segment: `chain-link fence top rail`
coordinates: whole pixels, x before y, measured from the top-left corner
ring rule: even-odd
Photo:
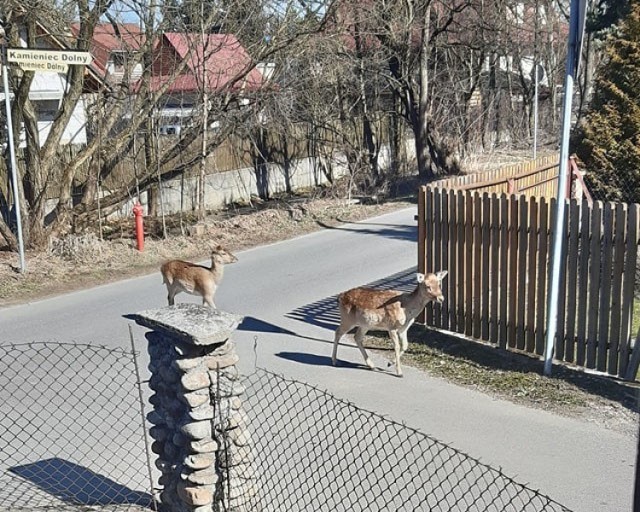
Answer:
[[[321,390],[300,382],[292,381],[260,368],[243,380],[246,387],[245,409],[250,418],[259,495],[248,510],[283,511],[365,511],[556,512],[569,510],[544,495],[520,484],[498,471],[417,431],[373,413],[362,410]]]
[[[37,510],[51,507],[68,509],[70,505],[98,507],[102,510],[116,510],[134,509],[150,503],[148,470],[138,388],[133,355],[124,351],[84,345],[45,343],[0,346],[0,510]]]

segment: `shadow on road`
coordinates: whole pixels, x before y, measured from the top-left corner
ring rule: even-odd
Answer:
[[[320,221],[315,221],[319,226],[325,229],[347,231],[359,234],[368,235],[373,235],[398,240],[417,241],[417,226],[387,224],[358,222],[358,228],[347,227],[346,222],[338,219],[339,222],[345,222],[345,225],[337,226],[330,225]],[[381,229],[367,228],[361,228],[368,225],[373,226],[387,226]]]
[[[295,332],[251,316],[247,316],[238,327],[237,330],[242,331],[260,333],[268,333],[283,334],[314,341],[318,341],[327,343],[331,342],[331,340],[306,336],[299,334]]]
[[[93,472],[84,467],[60,458],[52,458],[25,465],[16,466],[9,469],[10,472],[32,483],[43,491],[65,502],[89,506],[125,504],[151,506],[152,500],[151,496],[146,493],[132,490],[108,478]],[[28,496],[24,496],[25,501],[28,501]]]
[[[308,365],[333,367],[331,357],[298,352],[278,352],[276,356],[286,360]],[[339,358],[335,367],[339,368],[358,369],[367,371],[371,371],[383,373],[391,373],[382,368],[376,368],[372,369],[365,365],[341,360]],[[395,375],[395,371],[391,374]]]

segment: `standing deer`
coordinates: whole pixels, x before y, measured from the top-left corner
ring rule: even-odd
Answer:
[[[172,260],[165,263],[160,267],[164,283],[167,287],[169,305],[174,305],[174,297],[181,292],[202,296],[204,305],[215,308],[214,297],[217,287],[222,280],[224,265],[236,262],[238,258],[223,246],[219,245],[211,251],[211,268],[180,260]]]
[[[400,364],[400,357],[408,348],[407,332],[417,316],[431,300],[441,303],[445,300],[441,290],[441,284],[448,271],[441,271],[434,274],[417,274],[417,286],[411,293],[405,293],[395,290],[380,290],[362,287],[349,290],[339,295],[338,300],[340,315],[340,324],[335,333],[332,357],[332,362],[335,366],[339,339],[356,326],[355,341],[367,365],[373,370],[374,366],[363,346],[364,335],[370,330],[376,329],[387,331],[394,343],[395,353],[395,363],[397,375],[402,377],[402,370]]]

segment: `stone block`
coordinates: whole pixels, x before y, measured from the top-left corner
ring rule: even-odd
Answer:
[[[209,388],[211,382],[209,374],[204,368],[199,366],[183,375],[180,380],[181,384],[186,391],[195,391],[201,389]]]
[[[213,486],[195,486],[187,481],[178,482],[177,489],[178,495],[186,504],[194,506],[200,506],[207,505],[213,502]]]
[[[144,311],[133,315],[134,320],[139,324],[173,339],[172,340],[199,346],[207,346],[227,341],[243,319],[242,316],[229,313],[190,303],[180,303],[173,306],[168,306],[160,309]]]
[[[189,417],[196,421],[200,421],[209,419],[209,420],[214,418],[214,406],[209,404],[205,404],[198,407],[190,409],[188,413]]]
[[[193,470],[200,470],[208,468],[213,466],[215,462],[215,453],[201,453],[197,454],[188,455],[184,460],[184,465],[189,468]]]
[[[211,402],[211,398],[210,394],[209,389],[201,389],[196,391],[185,393],[178,396],[184,402],[191,408],[195,408]]]
[[[209,374],[212,382],[211,391],[214,396],[219,396],[224,398],[228,398],[234,396],[242,396],[245,392],[245,388],[243,384],[236,382],[232,382],[227,379],[221,379],[217,382],[217,377],[215,371],[210,371]]]
[[[235,352],[224,355],[218,356],[209,356],[203,359],[205,364],[209,369],[214,371],[218,369],[224,369],[237,364],[239,360],[238,356]]]
[[[189,447],[192,452],[199,453],[211,453],[217,451],[219,446],[214,439],[204,439],[190,442]]]
[[[212,430],[210,421],[195,421],[193,422],[189,422],[181,426],[180,431],[184,434],[189,438],[193,440],[199,440],[212,437]]]
[[[182,479],[192,483],[193,484],[209,486],[218,483],[219,477],[212,466],[205,469],[194,471],[183,471],[180,475]]]

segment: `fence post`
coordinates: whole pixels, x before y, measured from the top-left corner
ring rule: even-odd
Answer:
[[[178,304],[160,309],[141,312],[131,316],[137,323],[152,330],[147,336],[151,376],[148,384],[154,393],[149,400],[155,409],[146,416],[151,425],[150,436],[155,440],[151,450],[157,455],[156,466],[161,472],[160,510],[172,511],[211,512],[219,510],[244,510],[246,505],[256,494],[255,476],[247,417],[243,410],[241,397],[244,391],[235,368],[238,358],[231,337],[243,317],[193,304]]]

